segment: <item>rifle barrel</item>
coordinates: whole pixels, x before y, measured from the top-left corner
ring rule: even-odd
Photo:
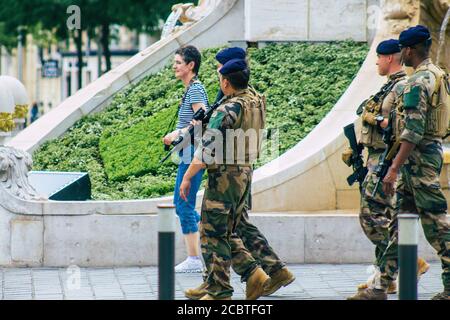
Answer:
[[[208,122],[214,110],[221,104],[222,100],[223,99],[221,99],[210,107],[206,112],[200,109],[194,115],[194,120],[201,120],[203,123]],[[176,148],[176,146],[183,142],[185,135],[186,137],[186,132],[184,135],[182,135],[172,142],[171,144],[173,147],[168,153],[160,162],[160,164],[161,164],[167,160],[174,151]],[[188,127],[188,132],[189,136],[193,136],[195,126],[191,124],[190,123]],[[201,115],[202,119],[195,119]]]

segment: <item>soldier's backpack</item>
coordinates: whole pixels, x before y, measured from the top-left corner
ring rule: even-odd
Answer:
[[[442,121],[440,127],[444,129],[441,133],[444,137],[450,136],[450,75],[441,68],[433,64],[427,65],[427,70],[433,73],[436,79],[435,86],[431,99],[432,105],[435,110],[440,110],[439,115],[437,120]]]

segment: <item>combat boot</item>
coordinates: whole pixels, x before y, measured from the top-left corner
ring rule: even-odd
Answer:
[[[417,281],[419,281],[422,275],[426,273],[429,270],[430,266],[424,259],[420,258],[418,258],[417,267]],[[397,283],[396,281],[392,281],[389,286],[387,292],[389,294],[393,294],[397,293]]]
[[[358,285],[357,288],[358,291],[364,290],[368,288],[369,288],[369,287],[368,283],[362,283]]]
[[[198,300],[200,299],[207,294],[206,287],[207,289],[207,282],[203,282],[201,285],[196,288],[190,289],[185,290],[185,296],[189,299],[194,300]]]
[[[369,273],[371,272],[370,270],[372,270],[372,272],[368,279],[365,283],[362,283],[357,286],[357,290],[359,291],[367,289],[375,286],[375,281],[381,276],[380,271],[378,266],[370,266],[367,270],[368,274]]]
[[[264,291],[263,296],[268,296],[274,293],[282,287],[284,287],[290,284],[295,280],[295,276],[289,271],[287,267],[283,267],[272,275],[266,288]]]
[[[270,277],[264,272],[262,268],[259,267],[255,268],[255,269],[247,280],[246,287],[246,300],[255,300],[262,296],[264,292],[266,287],[270,281]]]
[[[380,289],[371,288],[367,288],[367,289],[360,290],[353,296],[347,298],[347,300],[387,300],[387,294],[384,290]]]
[[[392,281],[389,286],[387,292],[387,294],[393,294],[397,293],[397,283],[396,281]],[[358,291],[364,290],[369,288],[369,287],[368,283],[363,283],[359,285],[358,284],[358,288],[357,286]]]
[[[204,295],[202,298],[198,299],[200,300],[231,300],[231,296],[227,297],[219,298],[220,297],[215,297],[209,294]]]
[[[417,277],[419,281],[421,279],[419,278],[429,270],[430,266],[425,260],[419,257],[417,263],[418,270]],[[357,287],[358,291],[367,289],[368,288],[374,283],[376,277],[379,276],[379,272],[377,269],[375,272],[369,279],[366,283],[359,284]],[[392,281],[389,286],[387,292],[387,294],[393,294],[397,293],[397,285],[396,281]]]
[[[418,267],[418,279],[420,279],[421,275],[425,274],[430,268],[430,266],[424,259],[420,258],[418,258],[418,263],[417,261]]]
[[[387,294],[396,294],[397,292],[397,281],[393,280],[395,281],[392,281],[389,285],[389,286],[387,290]]]
[[[450,291],[444,291],[444,292],[436,294],[436,295],[431,298],[431,300],[450,300]]]

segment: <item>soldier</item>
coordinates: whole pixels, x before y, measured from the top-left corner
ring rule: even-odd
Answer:
[[[233,47],[229,48],[226,48],[220,51],[216,54],[216,59],[218,62],[218,70],[227,62],[233,59],[237,59],[246,60],[246,53],[244,49],[237,47]],[[216,102],[220,101],[220,99],[222,99],[224,95],[220,87],[216,97]]]
[[[251,190],[249,190],[247,199],[242,210],[242,216],[240,224],[246,226],[242,228],[237,228],[236,233],[253,257],[261,266],[266,273],[270,276],[270,280],[263,294],[265,296],[271,295],[282,287],[288,285],[294,281],[295,277],[280,259],[271,247],[264,235],[260,232],[258,228],[249,222],[248,210],[251,210]],[[247,287],[246,294],[248,298],[253,296],[252,292],[254,291],[247,281],[253,269],[253,265],[246,263],[245,255],[241,256],[238,251],[232,251],[232,266],[234,271],[241,276],[241,282],[247,282]],[[237,47],[222,49],[215,57],[218,62],[218,71],[229,61],[233,59],[245,60],[246,56],[245,50]],[[204,276],[204,281],[198,288],[185,290],[185,296],[191,299],[199,299],[206,295],[206,276]],[[248,84],[248,90],[250,94],[254,95],[256,99],[261,99],[256,91]],[[223,98],[223,94],[220,89],[217,97],[217,101]]]
[[[262,295],[270,280],[266,273],[259,267],[257,262],[246,248],[235,231],[251,227],[250,223],[244,223],[242,214],[252,179],[252,165],[259,153],[260,141],[259,131],[264,127],[265,115],[265,104],[260,95],[256,96],[249,92],[248,87],[250,72],[245,60],[234,59],[227,62],[219,71],[220,86],[225,96],[222,103],[213,114],[203,138],[203,148],[197,150],[194,159],[185,175],[180,188],[180,196],[185,197],[189,192],[191,176],[206,166],[208,173],[208,181],[205,191],[202,207],[201,240],[202,252],[207,268],[206,290],[207,294],[200,299],[205,300],[230,299],[233,291],[230,282],[230,269],[232,256],[239,256],[239,263],[247,265],[247,270],[251,270],[247,280],[247,298],[257,298]],[[256,139],[245,139],[245,135],[252,131],[256,132]]]
[[[447,203],[440,186],[439,179],[443,161],[442,138],[446,135],[448,126],[448,103],[437,103],[439,99],[436,89],[443,78],[444,72],[432,63],[429,55],[432,41],[429,30],[425,27],[418,25],[402,32],[399,39],[403,61],[406,66],[412,67],[416,70],[408,80],[401,97],[396,103],[395,130],[396,139],[401,142],[399,151],[383,181],[383,189],[386,194],[394,195],[394,186],[399,175],[396,195],[397,199],[396,206],[389,229],[390,233],[390,242],[381,260],[381,277],[375,287],[367,289],[361,292],[359,299],[370,300],[378,300],[387,299],[386,291],[390,284],[396,279],[398,268],[398,234],[397,213],[413,213],[419,215],[426,238],[436,251],[441,259],[443,271],[442,278],[444,286],[444,291],[434,296],[434,300],[450,300],[450,238],[449,223],[447,219]],[[440,90],[448,90],[447,85],[443,85]]]
[[[406,74],[402,67],[400,49],[398,40],[391,39],[382,42],[378,45],[376,50],[378,58],[377,63],[379,75],[388,77],[388,82],[381,88],[379,92],[364,102],[361,116],[362,120],[362,126],[360,134],[360,142],[368,151],[367,165],[368,172],[362,185],[359,219],[363,231],[368,238],[375,246],[375,273],[367,283],[358,285],[358,291],[365,289],[371,285],[373,280],[379,272],[382,256],[389,242],[389,235],[388,228],[393,208],[393,199],[384,193],[380,184],[375,192],[377,177],[375,171],[380,158],[386,147],[382,137],[382,128],[387,128],[389,115],[394,104],[406,83]],[[430,267],[424,260],[419,258],[418,267],[420,274],[425,273]],[[351,166],[352,149],[350,148],[343,153],[343,160],[347,165]],[[392,282],[387,293],[396,293],[396,283]]]

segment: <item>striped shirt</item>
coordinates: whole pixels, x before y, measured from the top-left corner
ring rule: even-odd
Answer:
[[[200,82],[196,81],[196,82],[192,83],[189,88],[185,96],[184,100],[182,102],[178,112],[178,121],[176,129],[181,129],[187,127],[190,123],[193,118],[194,112],[191,105],[198,103],[203,103],[207,108],[208,104],[208,99],[206,91],[204,87]]]

